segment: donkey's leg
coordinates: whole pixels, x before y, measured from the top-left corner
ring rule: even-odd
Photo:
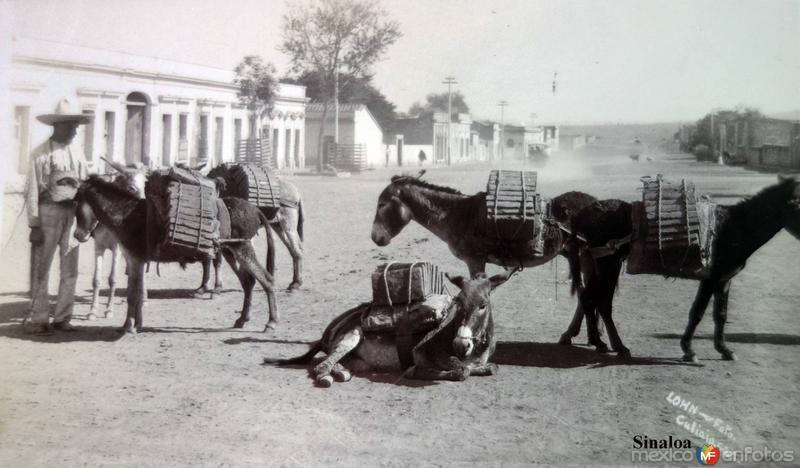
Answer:
[[[137,331],[141,330],[143,326],[143,309],[146,298],[145,273],[145,265],[142,261],[135,275],[136,284],[135,291],[136,289],[135,326]]]
[[[249,321],[252,296],[252,291],[255,284],[255,280],[252,275],[247,272],[240,269],[237,265],[236,255],[231,251],[223,248],[222,252],[226,260],[229,264],[239,280],[243,290],[243,303],[239,318],[235,322],[233,326],[235,328],[243,328],[244,324]]]
[[[111,265],[108,279],[109,289],[109,294],[105,311],[105,318],[109,318],[113,317],[113,303],[116,292],[116,271],[118,263],[120,259],[120,250],[119,245],[115,242],[113,246],[110,248],[111,252]],[[146,295],[146,289],[144,291]]]
[[[571,339],[579,335],[584,317],[584,309],[581,302],[581,295],[585,289],[583,286],[580,286],[577,291],[578,300],[572,320],[566,331],[561,336],[558,343],[562,345],[571,345]],[[580,261],[580,271],[577,273],[573,273],[583,276],[577,283],[583,284],[583,278],[589,279],[592,276],[593,262],[589,261]],[[599,331],[598,333],[598,340],[599,338]]]
[[[92,284],[93,288],[92,296],[92,300],[89,312],[87,316],[88,320],[97,320],[97,304],[99,299],[100,285],[100,279],[102,274],[104,247],[99,246],[96,238],[95,240],[94,252],[95,258],[95,265]]]
[[[616,255],[602,258],[597,267],[603,272],[598,276],[602,286],[599,292],[598,312],[602,318],[608,332],[608,336],[613,349],[618,352],[620,357],[630,357],[630,350],[622,343],[612,317],[613,307],[613,299],[617,286],[622,265],[622,259]]]
[[[282,209],[279,223],[274,225],[277,229],[278,233],[293,259],[293,279],[287,290],[292,291],[301,287],[303,281],[302,277],[303,263],[303,247],[302,242],[296,228],[298,224],[298,215],[296,210],[290,209]]]
[[[696,355],[692,348],[692,339],[697,326],[702,319],[715,287],[714,280],[705,279],[701,281],[694,301],[689,312],[689,319],[685,330],[680,342],[684,354],[682,359],[685,361],[697,362]]]
[[[498,371],[498,366],[494,363],[490,363],[480,363],[473,365],[469,365],[469,376],[487,376],[496,375]]]
[[[339,361],[359,345],[363,337],[363,333],[360,327],[355,327],[345,333],[338,339],[328,355],[325,359],[315,366],[311,373],[317,385],[323,387],[330,387],[334,380],[334,376],[331,375]]]
[[[348,370],[339,362],[334,365],[330,373],[334,380],[338,382],[346,382],[351,380],[352,376],[349,370]]]
[[[420,363],[417,360],[419,355],[415,352],[415,364],[410,373],[407,374],[409,378],[420,380],[439,380],[462,381],[466,380],[471,373],[470,368],[453,356],[449,361],[450,368],[446,369],[440,369],[431,366],[427,359],[422,359]]]
[[[132,334],[136,334],[135,321],[141,322],[141,313],[143,298],[143,286],[144,264],[145,263],[128,255],[127,261],[128,269],[127,294],[127,311],[126,318],[121,331]]]
[[[201,284],[194,292],[195,297],[202,296],[206,294],[210,291],[207,286],[210,277],[211,259],[207,257],[204,257],[201,262],[202,266],[202,273]]]
[[[248,241],[235,246],[231,250],[238,261],[240,269],[252,275],[266,293],[268,299],[269,313],[269,318],[264,330],[265,331],[276,328],[279,317],[278,309],[276,303],[274,289],[273,279],[258,262],[252,244]]]
[[[213,262],[215,277],[214,293],[220,293],[223,288],[223,283],[221,277],[220,270],[222,259],[222,254],[218,253],[214,258]]]
[[[727,346],[725,342],[724,329],[727,318],[728,299],[731,281],[727,280],[719,283],[715,289],[714,294],[714,303],[713,316],[715,324],[714,333],[714,344],[715,348],[722,356],[726,360],[736,360],[736,356]]]
[[[573,317],[566,331],[563,333],[558,341],[558,344],[563,345],[571,345],[571,339],[575,337],[579,334],[583,321],[584,313],[579,300],[573,316]]]

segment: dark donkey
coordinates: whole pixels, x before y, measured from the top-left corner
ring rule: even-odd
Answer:
[[[470,280],[459,277],[450,278],[451,282],[460,288],[460,292],[451,302],[446,316],[436,329],[414,338],[413,365],[405,374],[411,378],[425,380],[446,380],[463,381],[469,376],[486,376],[496,374],[497,365],[488,362],[495,349],[494,326],[490,296],[491,291],[509,279],[516,270],[509,270],[502,274],[487,278],[484,273],[480,273]],[[370,303],[365,303],[347,311],[332,321],[324,331],[320,340],[312,346],[308,352],[299,357],[280,360],[266,358],[263,363],[284,365],[308,363],[320,351],[327,353],[327,357],[310,371],[318,386],[329,387],[335,380],[343,382],[351,378],[350,372],[339,361],[345,359],[354,371],[399,371],[402,367],[397,351],[394,332],[380,333],[365,333],[361,327],[361,315]]]
[[[144,265],[150,261],[166,262],[207,261],[211,259],[201,255],[196,259],[164,257],[154,258],[150,253],[146,216],[149,200],[139,198],[127,191],[97,177],[91,177],[81,185],[77,197],[75,238],[84,243],[100,223],[113,231],[123,249],[128,265],[127,304],[127,314],[123,330],[133,334],[143,326],[142,311],[144,295]],[[240,317],[233,326],[240,329],[249,319],[252,291],[256,281],[260,284],[267,294],[269,310],[269,319],[265,330],[272,329],[277,325],[278,315],[271,275],[258,263],[250,240],[240,240],[233,242],[222,242],[221,247],[224,257],[236,274],[244,290],[244,302]],[[221,239],[248,239],[254,235],[252,221],[264,216],[246,202],[238,199],[217,200]],[[263,217],[262,224],[267,225],[267,220]],[[243,226],[241,220],[247,220]]]
[[[563,229],[563,224],[568,224],[570,216],[597,199],[583,192],[569,192],[552,199],[551,204],[554,220],[545,223],[546,237],[542,251],[511,249],[505,244],[492,239],[487,235],[486,222],[486,192],[480,192],[473,195],[466,195],[454,189],[430,184],[417,177],[404,175],[392,177],[391,182],[380,195],[370,237],[378,246],[386,246],[412,219],[447,243],[452,253],[467,264],[471,276],[485,271],[486,262],[507,267],[532,267],[541,265],[564,253],[567,237]]]
[[[728,295],[732,278],[744,268],[749,257],[785,227],[795,238],[800,239],[800,181],[795,177],[779,176],[779,182],[764,189],[754,196],[735,205],[717,207],[717,234],[714,240],[710,265],[707,276],[701,279],[697,294],[689,312],[689,320],[681,341],[684,360],[696,362],[696,355],[692,348],[692,340],[696,327],[700,322],[713,294],[715,299],[713,308],[715,349],[727,360],[734,360],[735,356],[725,343],[724,329],[727,318]],[[602,216],[602,207],[593,205],[576,214],[572,221],[576,234],[591,240],[590,246],[600,247],[631,234],[631,204],[623,203],[618,206],[621,213],[611,216]],[[597,262],[583,262],[594,267],[592,274],[602,280],[603,287],[592,288],[587,284],[585,292],[600,295],[609,299],[607,306],[610,339],[621,344],[614,328],[610,315],[610,301],[625,254],[624,250],[608,256],[607,261],[597,258]],[[577,315],[570,329],[564,335],[564,340],[578,333],[580,326]],[[592,311],[585,308],[589,328],[594,325],[589,319]],[[596,330],[589,330],[589,335],[596,334]],[[599,308],[602,316],[605,309]],[[597,303],[597,296],[591,300]]]

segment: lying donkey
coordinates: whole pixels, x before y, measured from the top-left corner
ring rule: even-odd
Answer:
[[[405,376],[415,379],[464,381],[469,375],[486,376],[495,374],[498,366],[488,361],[494,351],[496,342],[493,333],[492,308],[489,297],[492,290],[509,279],[517,269],[489,278],[483,273],[478,273],[470,281],[460,276],[447,279],[460,288],[460,292],[451,302],[444,318],[437,328],[421,336],[413,336],[413,365],[405,371]],[[347,311],[332,321],[324,331],[320,340],[301,356],[288,359],[277,359],[265,358],[264,364],[292,365],[309,363],[320,350],[328,355],[310,373],[319,387],[330,387],[334,381],[344,382],[350,380],[351,374],[339,361],[347,357],[347,365],[354,371],[394,371],[403,369],[398,351],[398,339],[394,330],[387,332],[364,332],[361,325],[362,314],[371,304],[365,303]]]

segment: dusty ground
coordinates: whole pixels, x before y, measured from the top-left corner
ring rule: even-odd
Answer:
[[[369,276],[375,265],[386,260],[430,260],[460,274],[466,268],[450,255],[444,244],[416,225],[407,228],[388,248],[377,248],[368,237],[375,203],[391,172],[377,171],[350,178],[294,177],[305,196],[308,222],[306,285],[301,293],[277,295],[282,319],[278,331],[263,334],[266,298],[257,290],[254,319],[245,330],[231,330],[242,297],[235,288],[212,300],[192,299],[188,292],[199,283],[199,267],[162,266],[159,278],[151,268],[145,333],[121,341],[114,328],[122,322],[124,287],[116,301],[116,317],[91,323],[84,320],[91,281],[91,248],[83,247],[75,323],[80,332],[36,339],[22,334],[20,325],[26,310],[26,234],[20,226],[3,254],[0,306],[0,466],[242,466],[593,465],[631,465],[632,436],[691,438],[694,447],[703,442],[675,422],[684,412],[666,400],[671,391],[692,402],[703,413],[724,421],[732,440],[696,414],[688,417],[731,448],[764,447],[779,450],[800,449],[800,414],[798,403],[800,340],[798,242],[783,231],[757,253],[734,282],[730,300],[729,342],[741,360],[722,362],[709,339],[713,324],[709,313],[699,328],[695,347],[701,360],[698,366],[681,364],[678,340],[697,284],[689,281],[623,275],[614,313],[622,337],[637,359],[627,362],[598,354],[585,346],[563,347],[554,344],[568,323],[575,305],[566,285],[566,261],[525,271],[494,294],[500,375],[454,383],[396,383],[397,375],[366,375],[326,390],[313,387],[304,370],[260,366],[263,356],[283,357],[302,353],[335,314],[370,297]],[[540,187],[548,197],[576,188],[603,198],[637,199],[640,175],[661,173],[692,178],[700,189],[732,202],[776,181],[774,176],[706,164],[650,151],[656,161],[632,164],[621,149],[599,148],[554,160],[540,170]],[[429,170],[428,180],[472,193],[483,189],[488,166]],[[278,283],[283,288],[290,282],[290,259],[282,246],[278,253]],[[234,275],[225,267],[226,287],[236,287]],[[263,236],[255,243],[263,253]]]

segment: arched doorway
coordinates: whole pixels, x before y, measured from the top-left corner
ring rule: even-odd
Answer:
[[[127,112],[126,127],[125,152],[125,160],[127,164],[140,163],[149,165],[149,138],[150,116],[150,106],[146,95],[139,92],[131,92],[126,99]]]

